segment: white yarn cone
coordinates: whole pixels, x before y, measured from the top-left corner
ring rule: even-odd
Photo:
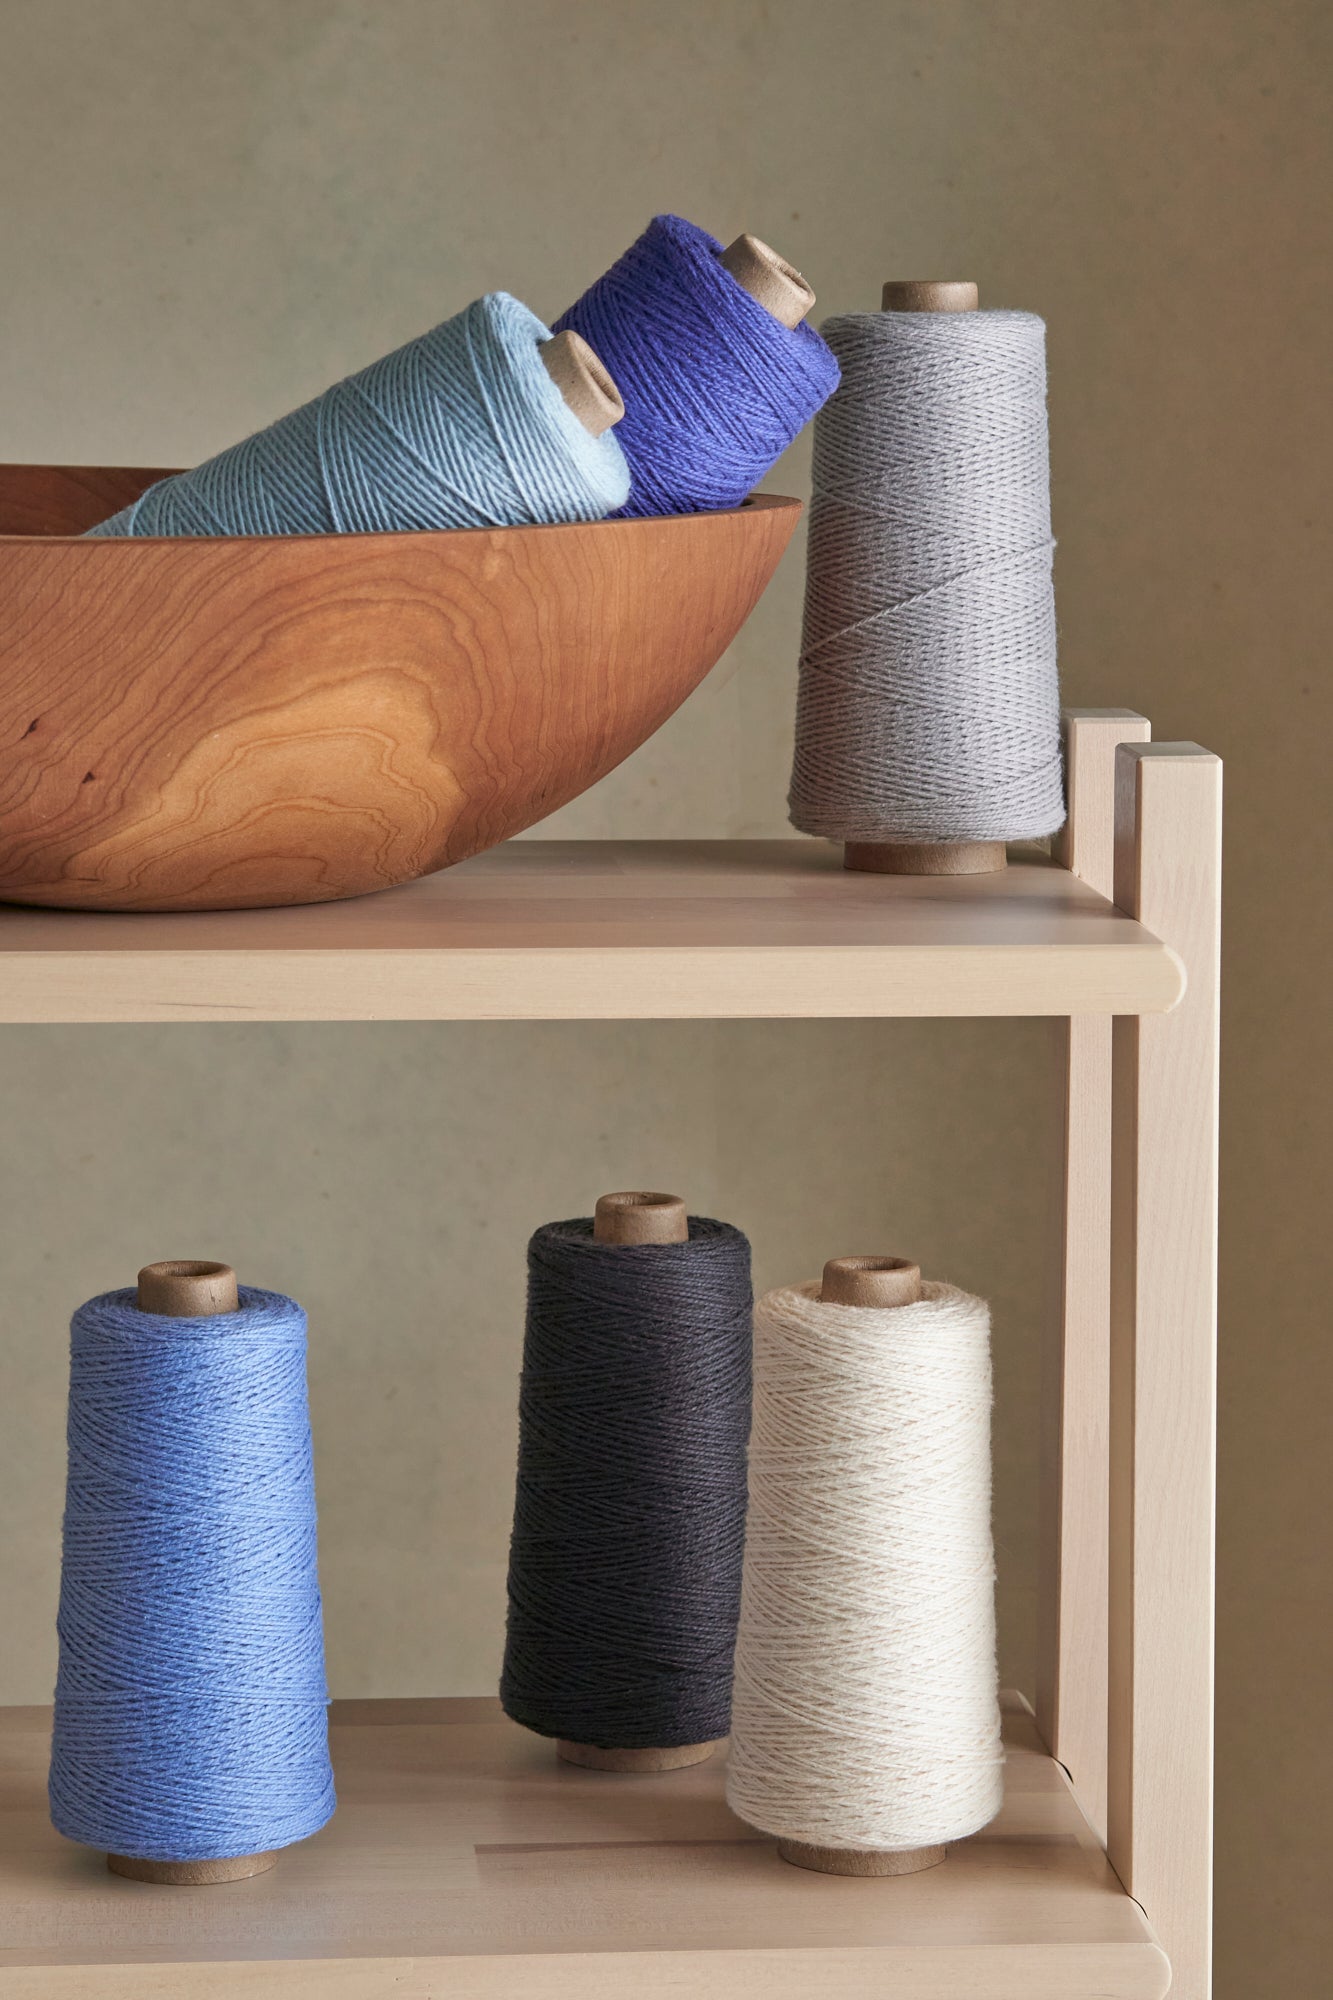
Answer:
[[[1003,1793],[995,1658],[994,1569],[990,1522],[990,1411],[989,1310],[984,1302],[948,1285],[925,1283],[918,1303],[886,1308],[825,1303],[815,1283],[772,1291],[756,1307],[754,1405],[749,1471],[749,1510],[727,1791],[731,1807],[750,1824],[779,1838],[820,1847],[881,1851],[923,1848],[972,1834],[995,1815]]]

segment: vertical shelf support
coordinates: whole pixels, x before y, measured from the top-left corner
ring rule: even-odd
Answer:
[[[1108,1854],[1126,1888],[1143,1906],[1172,1963],[1172,2000],[1206,2000],[1210,1992],[1218,1026],[1221,780],[1220,760],[1192,744],[1129,744],[1117,752],[1115,896],[1120,907],[1159,935],[1181,958],[1187,979],[1185,996],[1167,1015],[1117,1018],[1113,1028],[1110,1514],[1110,1614]]]
[[[1062,1311],[1043,1359],[1039,1619],[1036,1696],[1037,1727],[1050,1751],[1066,1768],[1090,1825],[1106,1839],[1107,1739],[1109,1366],[1112,1028],[1108,1016],[1071,1016],[1066,1023],[1065,1207],[1060,1276]],[[1149,721],[1130,709],[1070,710],[1064,716],[1068,816],[1057,854],[1066,869],[1110,900],[1114,894],[1115,771],[1118,745],[1150,739]]]

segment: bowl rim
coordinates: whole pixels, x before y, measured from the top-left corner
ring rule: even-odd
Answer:
[[[529,523],[505,526],[442,529],[379,530],[362,533],[319,533],[263,536],[131,536],[97,537],[88,533],[51,535],[0,534],[0,549],[77,547],[102,550],[189,549],[222,549],[326,546],[374,548],[422,544],[428,545],[501,535],[582,536],[594,530],[611,529],[634,532],[704,522],[803,510],[805,502],[795,496],[757,491],[733,508],[654,516],[613,516],[590,522]],[[64,470],[34,463],[29,467],[7,466],[3,469]]]

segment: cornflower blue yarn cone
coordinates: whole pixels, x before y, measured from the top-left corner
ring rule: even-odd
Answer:
[[[550,332],[522,303],[505,293],[494,293],[200,466],[156,483],[133,504],[88,532],[96,536],[268,536],[488,527],[600,520],[623,505],[629,490],[628,467],[612,432],[594,437],[568,407],[539,357]]]
[[[819,334],[805,322],[789,329],[748,293],[722,262],[723,246],[710,233],[675,215],[659,215],[607,273],[555,322],[555,331],[573,328],[589,342],[614,378],[627,410],[616,432],[632,474],[626,514],[650,516],[736,507],[744,500],[837,387],[839,365]]]
[[[68,1479],[58,1631],[60,1648],[49,1793],[53,1824],[69,1838],[122,1856],[181,1862],[260,1854],[310,1836],[328,1820],[336,1805],[329,1759],[311,1443],[305,1374],[306,1322],[302,1308],[283,1295],[241,1286],[237,1311],[175,1319],[140,1310],[133,1289],[110,1292],[81,1306],[72,1319]]]

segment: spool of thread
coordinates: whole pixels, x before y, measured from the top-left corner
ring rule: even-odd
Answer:
[[[111,1292],[82,1305],[72,1320],[68,1482],[59,1620],[60,1656],[50,1777],[51,1820],[68,1838],[108,1851],[112,1872],[147,1882],[187,1886],[235,1881],[271,1869],[281,1848],[316,1832],[334,1812],[316,1554],[313,1479],[305,1375],[305,1315],[290,1298],[239,1285],[228,1265],[188,1261],[151,1264],[139,1273],[138,1289]]]
[[[745,1517],[745,1451],[750,1405],[751,1288],[748,1241],[728,1224],[687,1215],[683,1201],[672,1195],[636,1192],[602,1196],[594,1217],[547,1225],[531,1238],[516,1501],[509,1576],[509,1618],[500,1700],[512,1719],[556,1741],[559,1757],[605,1772],[659,1772],[703,1761],[728,1732]]]
[[[619,386],[627,411],[618,435],[632,474],[627,515],[663,515],[738,507],[836,387],[839,367],[824,341],[803,319],[814,303],[814,293],[795,269],[755,236],[742,236],[726,249],[707,232],[678,216],[660,214],[615,264],[554,324],[581,332],[601,357]]]
[[[991,1388],[986,1304],[948,1285],[922,1282],[918,1266],[897,1258],[830,1259],[819,1282],[769,1292],[756,1307],[749,1513],[727,1795],[735,1813],[777,1838],[782,1859],[819,1872],[864,1876],[915,1874],[944,1860],[946,1843],[980,1829],[1000,1807],[1002,1758],[996,1685],[989,1440]]]
[[[884,873],[940,875],[991,872],[1005,866],[1005,841],[1041,837],[1063,823],[1043,322],[1031,313],[979,311],[975,284],[911,280],[884,285],[882,312],[843,315],[822,329],[842,368],[842,384],[816,422],[805,614],[790,811],[802,831],[843,841],[846,867]]]
[[[202,465],[153,484],[135,503],[89,531],[92,536],[269,536],[484,527],[599,520],[622,506],[629,489],[628,467],[611,428],[624,412],[616,386],[599,359],[581,338],[553,338],[534,314],[507,293],[494,293]]]

